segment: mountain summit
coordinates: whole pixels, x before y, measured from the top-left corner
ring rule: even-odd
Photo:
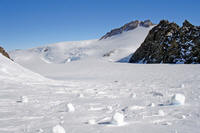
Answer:
[[[175,23],[170,23],[170,22],[166,20],[161,20],[160,23],[151,30],[145,40],[133,55],[129,61],[131,63],[179,63],[183,64],[200,63],[200,27],[192,25],[191,23],[186,20],[185,21],[182,27],[180,27]]]
[[[153,23],[149,20],[142,21],[136,20],[134,21],[132,21],[126,24],[119,28],[114,29],[107,33],[103,36],[100,38],[100,40],[108,38],[122,33],[123,32],[135,29],[136,28],[139,26],[145,27],[149,27],[153,25]]]

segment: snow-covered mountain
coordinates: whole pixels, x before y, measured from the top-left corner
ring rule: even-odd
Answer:
[[[149,31],[152,27],[146,27],[140,26],[132,30],[131,30],[127,32],[123,32],[123,34],[118,35],[102,40],[92,40],[82,41],[66,42],[62,42],[45,46],[43,46],[36,48],[25,50],[17,50],[9,52],[9,53],[14,60],[20,64],[29,63],[27,64],[32,64],[37,60],[37,64],[39,63],[38,62],[49,63],[67,63],[71,61],[75,61],[85,59],[91,58],[100,59],[100,58],[108,60],[117,61],[131,54],[131,51],[133,51],[137,49],[144,40]]]
[[[106,39],[100,40],[99,39],[93,40],[80,41],[68,42],[62,42],[39,47],[26,50],[17,50],[9,52],[9,54],[14,61],[31,70],[38,73],[43,73],[47,70],[52,68],[57,69],[52,66],[61,66],[64,64],[70,64],[74,62],[87,60],[111,62],[127,62],[132,54],[132,51],[136,50],[144,40],[147,35],[149,31],[154,26],[146,27],[142,26],[138,26],[137,28],[128,31],[121,34],[110,37]],[[50,72],[45,72],[48,73]]]

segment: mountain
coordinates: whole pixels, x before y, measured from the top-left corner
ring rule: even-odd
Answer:
[[[200,63],[200,28],[199,26],[195,26],[190,23],[186,20],[185,20],[182,27],[180,27],[175,23],[171,23],[166,20],[161,20],[160,23],[151,30],[145,40],[141,45],[135,52],[129,61],[131,63],[179,63],[183,64]]]
[[[132,30],[140,26],[144,27],[148,27],[153,26],[153,23],[149,20],[142,21],[136,20],[134,21],[132,21],[126,24],[119,28],[114,29],[107,33],[103,36],[100,38],[100,40],[108,38],[122,33],[127,31]]]
[[[86,60],[100,60],[110,62],[128,62],[129,58],[132,53],[132,51],[136,50],[144,40],[148,33],[152,28],[154,26],[146,27],[142,26],[138,26],[138,27],[132,30],[130,30],[121,34],[104,39],[100,40],[98,39],[82,41],[64,42],[57,43],[25,50],[18,50],[10,51],[9,54],[13,60],[21,65],[37,72],[41,72],[41,67],[47,66],[45,67],[48,68],[52,67],[52,63],[53,65],[60,64],[68,64],[74,62]]]
[[[8,53],[4,50],[5,49],[0,46],[0,53],[6,57],[10,59],[10,57]]]

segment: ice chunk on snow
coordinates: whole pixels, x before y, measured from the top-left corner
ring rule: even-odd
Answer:
[[[67,62],[71,62],[71,58],[69,58],[65,61]]]
[[[28,97],[26,96],[22,96],[21,95],[20,100],[19,102],[26,103],[28,103]]]
[[[84,96],[84,95],[80,93],[81,94],[76,95],[80,98],[83,98]]]
[[[67,112],[74,112],[75,110],[74,106],[72,105],[74,104],[68,103],[67,106]]]
[[[181,84],[181,88],[185,88],[185,85],[183,84]]]
[[[111,123],[117,125],[123,125],[124,123],[124,115],[121,113],[117,112],[113,115]]]
[[[155,104],[153,103],[151,103],[147,106],[154,107],[155,107]]]
[[[96,124],[96,121],[93,119],[92,119],[88,121],[88,124],[92,125]]]
[[[130,96],[130,98],[135,98],[136,96],[136,94],[135,93],[131,93]]]
[[[159,110],[158,113],[159,116],[164,116],[165,114],[163,110]]]
[[[185,103],[185,96],[182,94],[176,94],[172,96],[171,103],[173,105],[184,105]]]
[[[66,133],[64,128],[60,125],[55,125],[57,126],[54,126],[52,130],[53,132],[54,133]]]

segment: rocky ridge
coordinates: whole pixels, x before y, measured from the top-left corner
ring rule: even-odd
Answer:
[[[107,33],[103,36],[100,38],[100,40],[109,38],[110,37],[120,34],[123,32],[124,32],[135,29],[136,28],[139,26],[145,27],[149,27],[153,25],[153,23],[149,20],[142,21],[136,20],[134,21],[132,21],[119,28],[114,29]]]
[[[0,53],[6,57],[10,59],[10,57],[8,53],[4,50],[5,49],[0,46]]]
[[[145,40],[132,56],[129,61],[131,63],[171,63],[192,64],[200,63],[200,27],[192,25],[191,23],[186,20],[185,21],[182,27],[180,27],[175,23],[170,23],[170,22],[166,20],[162,20],[161,22],[150,31]]]

